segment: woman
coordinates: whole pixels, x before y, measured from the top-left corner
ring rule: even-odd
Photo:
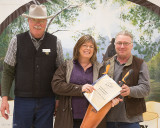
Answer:
[[[94,89],[94,88],[91,84],[96,80],[98,79],[99,70],[101,66],[102,65],[97,62],[97,56],[96,58],[97,50],[97,46],[95,41],[93,37],[89,35],[84,35],[79,39],[74,48],[73,54],[73,58],[72,60],[68,60],[62,65],[58,68],[53,78],[52,83],[52,88],[55,93],[59,95],[59,104],[56,115],[55,121],[54,128],[80,128],[81,123],[89,104],[88,102],[83,95],[82,91],[83,92],[91,93]],[[112,103],[113,106],[119,102],[120,101],[116,100]]]

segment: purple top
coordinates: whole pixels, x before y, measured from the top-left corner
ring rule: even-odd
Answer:
[[[74,64],[70,79],[70,83],[78,84],[79,85],[83,85],[89,83],[87,84],[92,84],[93,82],[93,66],[89,67],[85,72],[83,68],[78,61],[73,61],[73,65]],[[72,99],[72,107],[73,119],[83,119],[89,104],[85,97],[73,96]]]

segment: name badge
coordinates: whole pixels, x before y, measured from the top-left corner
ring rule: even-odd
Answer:
[[[49,49],[42,49],[42,53],[43,51],[46,55],[50,55],[48,54],[52,51]]]

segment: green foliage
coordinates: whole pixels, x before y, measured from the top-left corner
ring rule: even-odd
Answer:
[[[127,20],[132,22],[132,24],[136,26],[137,25],[142,32],[143,30],[144,28],[144,34],[148,34],[147,35],[151,34],[151,32],[155,29],[159,28],[160,30],[160,19],[158,15],[157,15],[153,12],[144,7],[136,5],[137,6],[133,6],[129,11],[129,12],[124,13],[120,16],[125,20]]]
[[[26,26],[26,19],[22,18],[23,17],[19,17],[13,21],[12,24],[8,25],[8,26],[3,32],[0,36],[0,49],[1,47],[0,54],[0,61],[3,61],[3,57],[4,57],[8,47],[8,45],[12,37],[19,33],[23,32],[27,30],[28,30]]]
[[[0,48],[1,46],[0,55],[0,60],[2,60],[4,56],[7,49],[8,44],[8,40],[9,36],[7,33],[7,30],[6,30],[1,34],[0,39]]]
[[[1,47],[0,54],[0,73],[2,70],[2,66],[4,58],[5,55],[8,48],[8,44],[10,43],[11,38],[17,34],[22,32],[26,30],[26,23],[24,19],[25,18],[20,17],[16,19],[15,19],[12,24],[8,25],[8,26],[3,32],[0,36],[0,49]]]
[[[5,55],[7,50],[8,44],[9,43],[8,40],[10,38],[8,33],[10,32],[7,30],[5,30],[0,36],[0,49],[1,47],[0,54],[0,78],[1,78],[3,66],[3,62],[4,58]]]
[[[159,88],[160,82],[154,81],[156,80],[151,79],[150,81],[151,85],[150,83],[151,90],[150,93],[148,97],[146,97],[146,101],[155,101],[160,102],[160,97],[159,99],[160,93],[160,86]]]
[[[73,17],[77,16],[78,12],[77,14],[78,9],[77,8],[73,8],[71,9],[69,8],[65,10],[58,15],[52,22],[52,24],[56,24],[60,27],[66,27],[66,24],[69,23],[74,23],[72,22],[76,19]],[[68,5],[69,7],[69,2],[61,0],[53,0],[50,2],[45,3],[46,8],[47,6],[48,15],[55,15],[63,9],[67,7]]]
[[[67,60],[71,59],[71,58],[68,52],[67,52],[64,59]]]
[[[97,44],[98,48],[98,52],[100,52],[101,49],[101,52],[104,51],[106,46],[105,47],[106,43],[106,38],[101,36],[100,34],[98,37]]]
[[[64,28],[68,26],[71,26],[76,20],[79,15],[79,11],[81,10],[81,5],[84,4],[85,4],[93,8],[95,8],[95,2],[91,0],[79,0],[74,2],[73,4],[70,2],[62,0],[53,0],[50,2],[45,3],[46,7],[47,6],[49,16],[50,15],[54,15],[61,11],[62,9],[63,11],[52,21],[52,24],[55,24],[59,26],[57,27]],[[77,6],[75,7],[70,7],[68,6]],[[64,8],[66,8],[67,9],[63,10]],[[65,7],[67,7],[69,8],[67,8]]]
[[[121,5],[119,6],[124,6],[127,2],[127,0],[112,0],[114,4],[115,3],[119,3]]]
[[[132,6],[129,10],[129,11],[124,12],[121,14],[121,18],[125,21],[130,21],[132,24],[133,25],[137,27],[139,32],[141,32],[141,36],[139,36],[139,40],[136,42],[135,43],[134,50],[137,50],[140,55],[146,60],[144,61],[148,61],[154,56],[158,53],[160,52],[160,47],[159,49],[160,44],[160,40],[153,41],[152,37],[154,36],[154,32],[160,32],[160,17],[151,11],[144,7],[136,5],[137,6]]]
[[[138,54],[141,55],[141,59],[142,58],[146,61],[148,62],[151,58],[157,54],[160,50],[159,45],[160,47],[160,40],[157,42],[152,42],[145,40],[142,36],[138,42],[134,42],[135,45],[134,48],[135,51],[138,51]]]
[[[148,63],[148,66],[150,74],[151,79],[153,79],[157,81],[160,81],[159,77],[160,75],[160,53],[159,53],[151,59]]]
[[[150,84],[151,90],[150,95],[145,99],[148,101],[155,101],[160,102],[160,97],[159,99],[160,91],[160,86],[159,88],[160,82],[160,78],[159,80],[160,72],[160,53],[159,53],[155,56],[147,63],[150,75],[151,81],[150,79]]]

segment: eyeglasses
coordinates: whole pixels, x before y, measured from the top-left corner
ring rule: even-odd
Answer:
[[[123,46],[127,46],[132,43],[124,42],[125,43],[120,42],[116,42],[115,45],[122,46],[123,43]]]
[[[89,46],[85,44],[84,44],[81,46],[87,49],[88,48],[93,49],[95,47],[93,45]]]
[[[34,23],[38,23],[42,24],[45,23],[46,19],[29,19]]]

